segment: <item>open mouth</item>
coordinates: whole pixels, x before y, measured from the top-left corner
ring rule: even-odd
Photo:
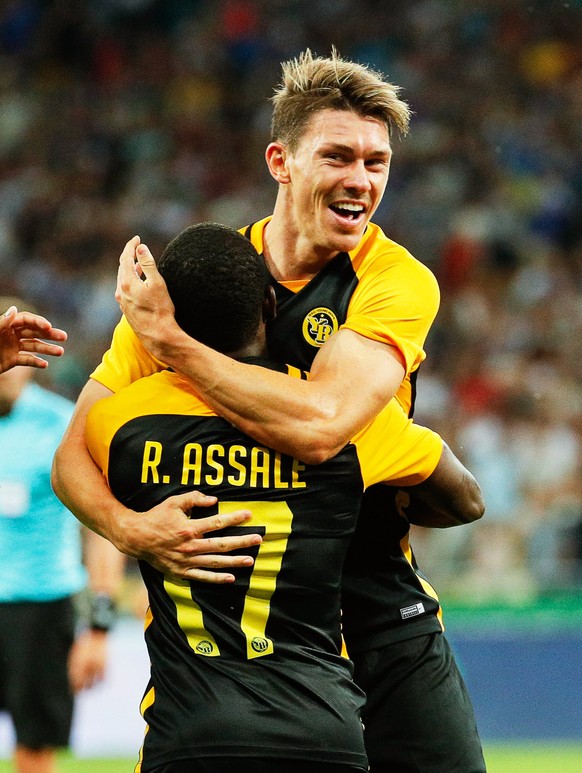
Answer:
[[[365,209],[363,204],[339,203],[330,205],[330,209],[339,216],[346,219],[346,220],[355,221],[364,213]]]

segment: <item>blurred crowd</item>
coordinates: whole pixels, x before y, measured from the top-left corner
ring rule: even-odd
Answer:
[[[481,482],[488,509],[482,523],[444,532],[416,531],[414,543],[422,566],[441,592],[473,601],[519,602],[552,593],[582,592],[582,0],[212,0],[0,0],[0,293],[24,295],[70,335],[66,355],[43,374],[53,389],[74,399],[106,348],[120,313],[113,296],[119,252],[128,238],[138,233],[156,255],[182,227],[206,219],[239,226],[268,215],[277,192],[262,158],[269,137],[270,99],[282,62],[307,47],[326,56],[334,44],[343,56],[371,65],[400,86],[414,113],[410,136],[396,143],[389,187],[374,221],[436,273],[442,290],[442,307],[426,347],[429,356],[419,372],[417,418],[440,432]]]

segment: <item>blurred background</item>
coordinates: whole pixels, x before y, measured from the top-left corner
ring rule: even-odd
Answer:
[[[262,158],[269,134],[270,96],[279,78],[281,62],[307,47],[325,56],[334,44],[342,55],[378,68],[400,87],[414,114],[409,138],[395,143],[390,182],[375,222],[435,272],[442,290],[442,306],[426,347],[428,355],[418,378],[417,420],[439,431],[480,481],[488,508],[483,523],[450,531],[415,530],[413,543],[420,565],[440,592],[451,638],[463,663],[486,737],[582,737],[580,641],[582,621],[582,0],[189,0],[1,0],[0,5],[0,294],[24,295],[69,334],[66,356],[41,375],[44,384],[74,400],[106,348],[120,313],[113,297],[118,257],[125,242],[137,232],[157,256],[170,238],[193,221],[212,220],[239,227],[271,213],[276,191]],[[499,704],[500,694],[511,683],[516,703]],[[517,707],[522,699],[535,707],[522,720]],[[545,670],[548,683],[535,682]]]

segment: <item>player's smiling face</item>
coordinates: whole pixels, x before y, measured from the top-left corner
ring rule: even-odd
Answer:
[[[288,160],[295,224],[302,238],[311,242],[316,250],[334,252],[354,250],[360,240],[366,226],[381,200],[388,180],[391,151],[387,126],[377,119],[360,116],[353,112],[326,109],[315,113],[309,121],[295,152],[289,155]]]

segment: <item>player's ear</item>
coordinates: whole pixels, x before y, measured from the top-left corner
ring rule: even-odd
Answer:
[[[278,183],[287,184],[290,182],[290,177],[288,165],[288,158],[289,154],[286,146],[278,142],[272,142],[267,147],[265,153],[265,157],[268,168],[272,176]]]
[[[274,287],[270,284],[265,287],[265,297],[263,301],[262,314],[262,319],[265,323],[273,320],[276,316],[276,297]]]

